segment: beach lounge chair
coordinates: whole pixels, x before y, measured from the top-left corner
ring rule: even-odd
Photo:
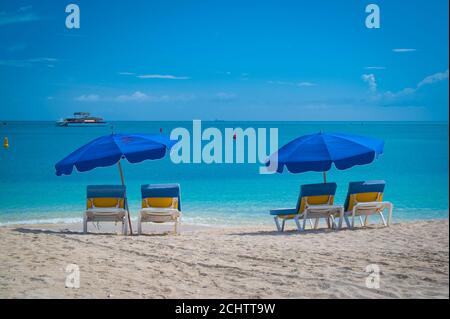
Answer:
[[[181,214],[180,185],[176,184],[150,184],[150,185],[141,185],[142,203],[142,208],[140,211],[138,218],[138,234],[142,234],[142,223],[147,222],[159,223],[174,222],[174,233],[178,235],[178,225],[180,220]]]
[[[316,229],[318,228],[320,219],[325,218],[329,228],[337,228],[335,217],[343,218],[343,207],[339,206],[333,205],[335,192],[337,187],[336,183],[322,183],[320,184],[310,184],[301,186],[300,192],[296,208],[280,209],[276,209],[270,210],[270,214],[274,216],[274,220],[278,231],[284,231],[285,223],[288,220],[294,220],[299,231],[305,230],[307,220],[309,220],[310,224]],[[311,220],[315,220],[314,227]],[[301,218],[303,220],[302,225],[300,222]],[[280,226],[280,220],[282,220],[282,225]]]
[[[358,182],[353,182],[349,183],[349,188],[344,207],[345,212],[344,216],[347,227],[352,228],[355,226],[355,217],[359,217],[361,226],[367,226],[369,221],[369,216],[374,215],[379,215],[383,224],[389,226],[392,218],[393,204],[383,200],[383,194],[385,186],[385,181],[362,181]],[[388,210],[388,219],[386,220],[382,212],[386,209]],[[350,223],[349,217],[351,217],[351,221]],[[342,220],[340,220],[340,224],[342,224]],[[363,215],[365,219],[363,222]]]
[[[125,186],[117,185],[89,185],[87,188],[87,208],[84,215],[83,228],[84,233],[87,233],[87,228],[88,222],[122,222],[122,231],[124,235],[127,234],[127,228],[128,226],[125,196],[126,194],[126,190]]]

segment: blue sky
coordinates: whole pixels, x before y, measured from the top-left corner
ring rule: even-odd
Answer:
[[[54,120],[71,115],[74,111],[89,111],[110,120],[190,120],[195,119],[258,120],[448,120],[448,35],[448,0],[423,1],[378,0],[261,1],[141,1],[61,1],[47,0],[31,1],[3,0],[0,5],[0,120]],[[65,7],[70,3],[78,4],[81,11],[81,28],[68,30],[65,26]],[[365,6],[370,3],[378,4],[381,11],[381,29],[365,28]]]

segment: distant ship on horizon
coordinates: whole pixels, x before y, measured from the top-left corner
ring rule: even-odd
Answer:
[[[88,112],[75,112],[71,118],[60,119],[60,120],[56,122],[56,125],[62,127],[89,127],[100,126],[104,126],[108,123],[102,118],[98,117],[94,117]]]

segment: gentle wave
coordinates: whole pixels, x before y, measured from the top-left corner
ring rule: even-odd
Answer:
[[[84,220],[81,218],[53,218],[49,219],[37,219],[21,220],[4,222],[0,222],[0,226],[19,225],[41,224],[73,224],[80,223]]]
[[[182,217],[182,223],[199,226],[212,227],[242,226],[246,225],[259,226],[266,226],[273,223],[272,217],[268,214],[254,215],[253,214],[247,215],[241,214],[232,216],[228,215],[223,212],[199,211],[195,213],[191,212],[185,213]],[[394,222],[437,219],[444,219],[449,217],[449,210],[419,209],[408,209],[400,208],[394,211],[393,218]],[[65,212],[63,213],[70,216],[63,217],[49,218],[44,217],[40,218],[24,219],[11,220],[3,222],[0,222],[0,226],[17,225],[44,224],[74,224],[83,222],[82,215],[78,212]],[[137,217],[132,216],[131,219],[133,222],[137,222]]]

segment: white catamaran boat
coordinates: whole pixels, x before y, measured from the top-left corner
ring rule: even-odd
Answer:
[[[104,126],[108,123],[102,118],[98,117],[92,117],[89,112],[76,112],[72,118],[68,118],[62,119],[56,122],[57,127],[58,126],[65,127],[89,127],[100,126]]]

